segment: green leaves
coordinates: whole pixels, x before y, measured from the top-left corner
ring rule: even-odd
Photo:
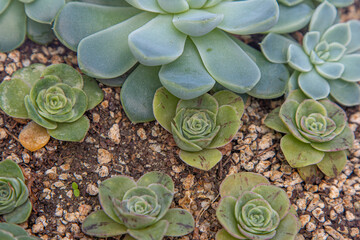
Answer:
[[[0,225],[0,235],[1,239],[8,240],[40,240],[40,238],[35,237],[31,236],[21,227],[14,224],[5,223],[1,222]]]

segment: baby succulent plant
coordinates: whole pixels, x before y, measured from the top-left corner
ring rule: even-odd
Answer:
[[[317,173],[318,168],[326,175],[330,177],[334,177],[341,172],[345,165],[347,160],[346,150],[352,147],[354,140],[354,136],[347,123],[346,114],[342,108],[327,99],[317,101],[312,99],[308,99],[300,90],[294,90],[289,96],[283,105],[277,108],[270,113],[265,120],[265,124],[269,127],[286,134],[281,140],[280,146],[289,165],[294,168],[297,168],[302,178],[307,181],[312,181]]]
[[[8,52],[20,46],[24,42],[26,35],[33,41],[42,44],[50,43],[54,37],[51,24],[57,13],[65,3],[65,0],[0,0],[0,52]]]
[[[29,192],[27,187],[25,183],[25,179],[21,169],[16,163],[9,159],[7,159],[0,162],[0,215],[2,215],[6,222],[11,223],[19,224],[25,222],[29,217],[31,213],[32,209],[32,205],[29,199]],[[0,239],[5,239],[1,237],[2,231],[0,226]]]
[[[42,239],[32,236],[31,236],[22,228],[21,227],[14,224],[4,223],[0,223],[0,239],[5,240],[40,240]]]
[[[241,97],[227,90],[219,91],[213,95],[205,94],[192,100],[181,100],[173,95],[163,87],[156,91],[153,104],[154,107],[153,111],[156,119],[167,131],[171,132],[176,143],[180,149],[180,158],[188,165],[204,170],[209,170],[217,164],[222,158],[222,152],[216,148],[224,146],[234,138],[242,123],[240,120],[244,111],[244,104]]]
[[[216,211],[216,215],[219,221],[224,228],[217,233],[216,240],[234,240],[238,239],[259,240],[294,240],[296,235],[300,228],[300,223],[285,191],[278,187],[271,185],[266,178],[258,174],[245,172],[231,175],[226,178],[221,184],[220,189],[221,200]]]
[[[156,0],[125,0],[122,7],[110,7],[97,4],[75,2],[67,3],[55,20],[54,31],[61,42],[72,50],[77,51],[79,64],[82,71],[90,76],[102,79],[107,79],[108,83],[113,84],[117,81],[124,83],[122,75],[131,70],[123,86],[121,97],[122,104],[127,114],[133,122],[140,122],[153,120],[151,106],[147,108],[141,105],[152,101],[155,92],[159,87],[163,86],[174,95],[182,99],[190,99],[198,97],[210,90],[216,82],[237,93],[244,93],[249,91],[259,82],[261,75],[257,65],[232,38],[228,33],[243,35],[263,32],[269,29],[276,23],[278,15],[278,6],[276,0],[247,0],[243,1],[215,0],[180,0],[176,1]]]
[[[83,232],[89,235],[99,237],[112,237],[127,234],[126,239],[149,240],[161,240],[165,236],[183,236],[193,231],[194,225],[194,220],[191,214],[186,210],[175,208],[169,209],[173,199],[174,193],[174,184],[171,178],[166,174],[159,172],[149,172],[141,177],[137,182],[126,176],[116,176],[106,180],[101,183],[99,189],[99,198],[103,210],[97,211],[89,215],[84,221],[82,226]]]
[[[7,81],[3,81],[0,85],[0,108],[9,115],[16,118],[31,119],[39,125],[47,129],[48,134],[57,139],[67,141],[81,141],[85,136],[89,128],[89,119],[84,115],[85,111],[93,108],[103,100],[103,93],[95,80],[89,77],[82,75],[70,66],[63,64],[56,64],[47,67],[41,64],[34,64],[17,71],[13,74],[11,80]]]
[[[267,31],[270,32],[283,33],[287,33],[294,32],[300,29],[305,27],[310,21],[315,8],[319,3],[323,2],[323,0],[278,0],[279,8],[279,19],[276,25]],[[327,0],[327,2],[333,5],[338,8],[342,7],[346,7],[354,3],[354,0]]]
[[[357,82],[360,80],[360,54],[355,52],[360,51],[360,21],[354,20],[344,23],[339,23],[335,24],[337,20],[337,11],[335,6],[326,1],[318,6],[313,15],[310,23],[309,30],[305,35],[302,42],[302,46],[290,37],[272,33],[268,34],[261,43],[262,50],[266,58],[270,61],[276,63],[286,63],[294,70],[289,82],[289,91],[300,88],[307,96],[316,100],[330,97],[334,99],[339,103],[346,106],[352,106],[360,104],[360,88]]]

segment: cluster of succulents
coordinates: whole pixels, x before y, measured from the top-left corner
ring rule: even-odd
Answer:
[[[0,223],[0,239],[5,240],[39,240],[41,239],[33,236],[30,236],[24,229],[14,224],[4,223]]]
[[[126,176],[117,176],[106,180],[101,183],[99,189],[99,198],[103,210],[96,211],[88,216],[83,223],[82,228],[85,233],[92,236],[101,237],[111,237],[126,234],[130,236],[126,239],[149,240],[161,240],[165,236],[183,236],[193,231],[194,227],[194,220],[191,214],[187,211],[182,209],[176,208],[169,209],[174,195],[174,184],[171,178],[166,174],[159,172],[149,172],[141,177],[137,182]]]
[[[156,91],[153,104],[154,108],[154,114],[158,122],[167,130],[172,133],[175,141],[180,149],[180,158],[189,165],[204,170],[209,170],[221,160],[222,154],[217,148],[224,146],[234,138],[242,123],[240,119],[244,111],[244,104],[241,97],[227,90],[219,91],[213,95],[205,94],[192,100],[183,100],[178,98],[162,87]]]
[[[11,223],[16,223],[16,224],[25,222],[29,217],[31,213],[32,209],[32,205],[29,199],[29,192],[27,187],[25,183],[25,179],[21,169],[16,163],[9,159],[7,159],[0,162],[0,215],[2,215],[6,222]],[[0,230],[0,239],[4,239],[1,236],[1,227]]]
[[[85,137],[90,125],[88,118],[84,115],[85,111],[93,108],[103,100],[103,93],[95,80],[87,76],[83,76],[77,71],[68,65],[64,64],[56,64],[47,67],[41,64],[34,64],[16,71],[13,75],[10,81],[3,81],[0,85],[0,97],[1,95],[0,107],[4,112],[13,117],[26,119],[30,119],[46,129],[50,136],[59,140],[72,141],[80,141]]]

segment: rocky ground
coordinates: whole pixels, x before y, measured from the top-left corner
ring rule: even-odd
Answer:
[[[98,198],[98,183],[112,176],[122,174],[138,179],[144,173],[155,170],[162,171],[170,175],[175,182],[176,192],[172,207],[181,207],[191,211],[196,221],[196,228],[194,232],[184,237],[166,239],[199,240],[214,239],[216,233],[221,227],[215,216],[215,210],[219,199],[219,185],[227,175],[243,171],[259,172],[287,192],[299,216],[302,227],[296,239],[332,240],[337,239],[360,239],[360,129],[360,107],[346,108],[351,128],[355,131],[356,139],[354,147],[349,153],[349,160],[343,172],[335,179],[320,177],[312,184],[305,184],[297,172],[288,165],[279,147],[279,141],[282,135],[264,126],[263,121],[267,114],[282,103],[283,99],[270,101],[250,98],[243,119],[244,124],[232,142],[222,149],[225,155],[222,161],[210,171],[206,172],[189,167],[178,158],[178,150],[170,134],[155,122],[134,125],[128,120],[120,104],[119,97],[120,88],[111,88],[101,85],[105,95],[104,102],[86,114],[91,121],[91,128],[85,139],[79,143],[63,142],[51,139],[47,146],[35,152],[31,152],[23,148],[16,138],[26,122],[10,118],[0,110],[0,143],[1,159],[10,158],[16,161],[25,171],[28,185],[31,190],[31,198],[34,207],[33,212],[27,223],[22,225],[31,233],[43,239],[94,239],[84,235],[81,231],[81,223],[88,214],[100,208]],[[68,50],[56,41],[45,47],[28,41],[21,48],[8,54],[0,53],[0,79],[8,80],[13,72],[22,67],[35,63],[51,64],[64,62],[76,67],[76,54]],[[354,5],[346,10],[347,16],[354,18],[360,16],[358,8]],[[73,196],[72,182],[79,184],[80,197]]]

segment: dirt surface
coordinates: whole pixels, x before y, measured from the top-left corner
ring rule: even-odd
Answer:
[[[282,103],[283,99],[273,100],[261,100],[250,98],[242,120],[244,124],[232,142],[223,148],[224,156],[222,161],[210,171],[206,172],[189,167],[179,159],[177,148],[170,134],[155,122],[134,125],[128,120],[120,104],[119,97],[120,88],[109,88],[100,84],[105,94],[104,101],[94,109],[86,113],[91,122],[91,127],[83,142],[78,143],[64,142],[53,139],[43,148],[35,152],[31,152],[23,148],[17,140],[20,131],[25,126],[23,121],[15,120],[0,111],[0,141],[1,159],[10,158],[16,161],[25,171],[33,205],[33,212],[27,223],[22,225],[32,234],[43,239],[94,239],[81,233],[81,223],[88,214],[100,208],[98,198],[98,183],[112,176],[123,174],[137,179],[145,173],[153,170],[162,171],[170,175],[175,183],[175,195],[172,207],[181,207],[191,211],[196,221],[196,228],[194,232],[181,238],[164,238],[168,239],[215,239],[215,234],[221,227],[215,216],[215,209],[220,198],[218,189],[221,182],[227,175],[243,171],[262,173],[272,183],[284,189],[288,194],[303,226],[296,239],[329,239],[360,239],[359,227],[360,223],[360,132],[357,128],[360,124],[360,107],[346,108],[351,128],[355,131],[356,139],[354,147],[349,153],[349,160],[343,172],[335,179],[319,176],[313,184],[305,184],[297,172],[288,165],[279,147],[281,135],[264,126],[263,121],[267,114]],[[8,54],[0,53],[0,78],[8,79],[14,71],[31,63],[42,63],[47,65],[64,62],[76,68],[76,53],[69,51],[56,41],[45,47],[27,41],[21,48]],[[80,196],[75,198],[72,189],[72,182],[79,184]],[[354,5],[347,10],[349,15],[355,12],[355,17],[360,15]],[[107,239],[123,239],[120,237]]]

